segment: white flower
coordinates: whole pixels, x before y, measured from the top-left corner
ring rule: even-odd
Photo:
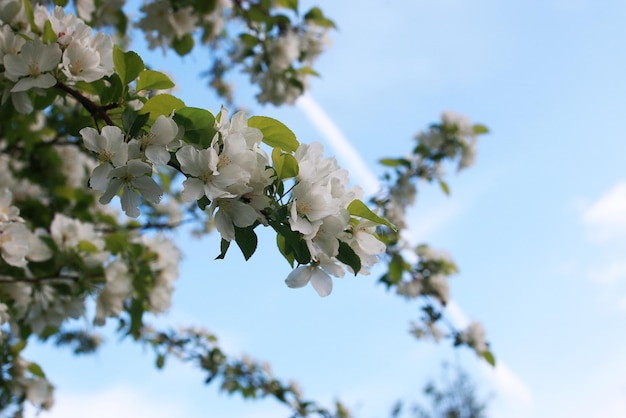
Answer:
[[[327,188],[316,186],[308,182],[300,182],[294,188],[292,194],[292,200],[290,206],[290,216],[289,220],[292,230],[301,232],[305,235],[315,236],[322,222],[322,219],[328,216],[333,216],[340,217],[341,215],[338,205],[333,200]]]
[[[109,182],[109,175],[114,167],[121,167],[127,163],[129,150],[128,144],[124,142],[124,136],[121,130],[115,126],[104,126],[100,134],[96,129],[88,127],[84,128],[79,131],[83,139],[86,148],[98,154],[98,158],[101,164],[93,170],[90,180],[90,186],[94,189],[100,191],[105,191]]]
[[[94,47],[85,43],[75,41],[70,43],[63,53],[62,64],[62,69],[64,73],[70,81],[79,81],[92,82],[110,74],[109,70],[101,66],[101,59],[99,51]]]
[[[181,196],[184,201],[191,201],[199,199],[205,196],[211,200],[222,197],[236,197],[236,195],[226,190],[233,182],[233,179],[219,173],[217,167],[219,161],[219,157],[213,146],[203,150],[199,150],[190,145],[186,145],[176,152],[176,156],[182,171],[190,176],[183,183],[184,189]],[[238,178],[240,173],[233,173]]]
[[[54,70],[61,60],[61,51],[58,44],[53,44],[45,45],[39,38],[32,41],[28,41],[22,46],[21,51],[18,55],[5,55],[3,59],[5,68],[5,76],[12,81],[17,82],[10,91],[17,92],[26,91],[32,88],[48,88],[56,85],[56,78],[48,72]]]
[[[28,243],[28,231],[23,223],[2,223],[0,226],[0,254],[6,263],[16,267],[23,267],[27,265],[26,258],[29,250]]]
[[[133,295],[132,279],[129,273],[127,265],[122,260],[116,259],[105,268],[105,275],[106,281],[105,285],[98,296],[96,303],[96,312],[94,320],[94,324],[99,325],[103,325],[106,317],[116,317],[123,311],[123,301]]]
[[[300,40],[298,35],[296,32],[289,30],[275,38],[271,38],[267,41],[267,45],[266,47],[268,55],[270,58],[269,68],[271,72],[279,73],[285,70],[291,66],[292,62],[298,58],[300,54]]]
[[[485,330],[479,322],[472,322],[465,330],[460,333],[459,338],[462,342],[472,347],[479,354],[483,353],[488,351],[488,347],[486,341]]]
[[[213,202],[213,206],[218,208],[215,218],[216,227],[220,233],[222,238],[227,241],[232,241],[235,237],[235,231],[234,226],[244,228],[254,224],[257,219],[257,212],[253,207],[243,202],[237,198],[233,198],[227,199],[217,199]]]
[[[149,133],[139,138],[142,147],[148,160],[159,165],[165,165],[170,161],[170,156],[168,149],[176,148],[175,144],[179,130],[177,125],[172,118],[161,115],[156,120]]]
[[[4,0],[0,6],[0,20],[8,26],[12,21],[18,14],[22,8],[22,2],[19,0]]]
[[[0,222],[23,222],[23,219],[19,217],[19,209],[16,207],[11,205],[12,201],[12,193],[7,187],[0,189]]]
[[[341,264],[336,259],[325,256],[322,252],[317,261],[312,265],[304,266],[300,266],[290,273],[285,281],[288,287],[293,288],[299,288],[304,286],[310,282],[320,297],[328,296],[332,292],[333,283],[329,273],[336,277],[344,277],[345,271]]]
[[[310,282],[320,297],[324,297],[329,295],[332,291],[333,283],[331,277],[323,269],[318,266],[299,266],[289,274],[285,281],[288,287],[293,288],[299,288],[305,286]]]
[[[152,167],[148,164],[139,160],[130,160],[126,165],[115,168],[110,172],[108,176],[110,180],[104,193],[99,200],[101,204],[106,204],[110,202],[115,195],[122,191],[122,194],[120,198],[122,209],[128,217],[138,217],[140,213],[138,208],[140,201],[139,196],[141,195],[145,199],[156,204],[160,201],[163,192],[159,186],[149,174],[152,174]]]
[[[60,249],[77,252],[89,267],[101,264],[108,259],[109,253],[104,251],[105,243],[101,235],[96,232],[93,224],[82,222],[57,213],[52,222],[50,228],[50,234],[54,241]],[[81,249],[81,243],[85,243],[89,245],[83,244],[82,247],[88,247]]]

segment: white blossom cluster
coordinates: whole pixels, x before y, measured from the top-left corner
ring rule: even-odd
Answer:
[[[244,112],[237,112],[229,121],[227,109],[223,108],[216,119],[216,133],[209,147],[205,149],[189,144],[182,147],[175,153],[182,172],[188,176],[183,184],[182,201],[194,201],[206,197],[212,202],[209,211],[222,238],[227,241],[235,240],[235,227],[245,228],[257,222],[266,223],[265,217],[261,212],[270,205],[270,200],[265,194],[265,189],[273,180],[274,171],[267,168],[271,165],[267,154],[259,147],[263,136],[260,130],[249,126]]]
[[[437,150],[442,153],[448,158],[453,159],[460,151],[460,159],[458,165],[458,170],[470,167],[474,164],[476,153],[477,136],[474,130],[474,126],[466,116],[450,111],[446,111],[441,114],[441,125],[442,129],[438,130],[431,129],[428,131],[419,133],[417,137],[418,142],[433,150]],[[454,137],[454,141],[450,141],[450,136]],[[437,168],[441,171],[441,166]]]
[[[430,295],[436,298],[441,304],[445,305],[449,300],[450,295],[449,284],[447,276],[456,272],[456,266],[446,251],[437,251],[425,245],[418,245],[414,251],[419,258],[417,266],[421,268],[412,275],[411,280],[398,283],[397,288],[397,293],[408,298],[415,298],[421,294]]]
[[[322,144],[315,143],[300,145],[295,155],[299,168],[296,184],[293,188],[290,204],[290,224],[292,230],[302,233],[314,261],[311,265],[298,267],[287,277],[286,282],[289,287],[296,288],[304,286],[310,282],[320,296],[328,296],[331,292],[333,283],[330,276],[343,277],[345,270],[345,265],[337,260],[340,245],[339,240],[349,245],[361,261],[361,270],[353,273],[369,274],[368,268],[376,263],[379,255],[385,251],[385,245],[375,237],[375,223],[365,220],[352,220],[347,208],[352,201],[362,197],[361,187],[348,188],[348,172],[339,168],[334,158],[324,158]]]
[[[120,195],[122,209],[129,217],[139,217],[140,196],[149,202],[158,203],[164,193],[152,177],[154,169],[158,166],[167,165],[170,160],[170,152],[180,147],[179,130],[177,125],[172,118],[161,115],[156,119],[149,132],[138,137],[127,140],[119,126],[104,126],[100,132],[93,128],[87,127],[80,130],[80,134],[87,149],[97,154],[100,164],[93,170],[89,183],[92,188],[103,193],[99,203],[108,204],[116,195]]]
[[[34,11],[35,28],[29,24],[21,0],[7,0],[0,11],[0,67],[2,71],[0,78],[0,85],[3,89],[2,98],[3,104],[10,98],[16,110],[26,115],[34,110],[29,92],[33,91],[42,95],[44,90],[55,86],[59,81],[73,83],[79,81],[91,82],[113,73],[113,62],[112,58],[113,42],[111,37],[101,32],[91,36],[91,28],[75,15],[65,13],[63,9],[57,6],[51,14],[45,6],[37,5]],[[49,41],[50,36],[56,40]]]
[[[250,74],[251,81],[259,85],[261,89],[260,93],[256,96],[259,102],[280,105],[284,103],[292,104],[308,89],[308,78],[313,72],[311,66],[320,54],[330,43],[326,28],[320,27],[308,20],[303,28],[291,28],[275,37],[268,37],[264,42],[262,51],[254,55],[249,65],[247,65],[244,71]]]
[[[468,345],[474,349],[478,355],[489,351],[488,345],[486,341],[486,334],[484,329],[480,322],[472,322],[468,327],[459,334],[459,338],[460,342]]]
[[[174,9],[171,4],[170,0],[156,0],[143,5],[140,10],[144,14],[136,24],[144,33],[150,49],[160,48],[172,47],[174,42],[194,33],[198,27],[205,27],[205,41],[213,40],[225,26],[227,10],[232,8],[232,0],[219,0],[215,2],[215,6],[210,13],[202,14],[195,8],[191,6],[187,6]]]

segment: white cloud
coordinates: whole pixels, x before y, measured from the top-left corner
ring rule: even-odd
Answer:
[[[603,242],[622,237],[626,235],[626,181],[621,181],[615,186],[593,203],[587,207],[583,214],[582,219],[583,223],[588,227],[591,238],[595,241]]]
[[[30,410],[25,414],[26,418],[108,418],[112,417],[119,418],[135,418],[139,417],[166,418],[178,416],[187,416],[184,406],[159,398],[142,393],[135,388],[124,386],[116,386],[102,391],[89,393],[70,394],[59,391],[55,394],[55,404],[51,411],[38,414],[34,411]]]

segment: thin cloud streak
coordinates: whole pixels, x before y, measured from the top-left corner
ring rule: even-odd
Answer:
[[[336,154],[340,155],[347,165],[353,179],[361,183],[366,194],[372,194],[378,191],[380,184],[377,178],[364,162],[359,153],[318,103],[308,94],[301,97],[296,104],[323,136]],[[531,408],[534,404],[532,392],[529,388],[502,360],[498,360],[496,368],[490,368],[485,374],[501,392],[515,404]],[[460,329],[465,328],[470,322],[469,318],[457,303],[451,300],[448,304],[448,313],[453,324]],[[459,212],[450,210],[446,219],[438,219],[437,225],[443,225]],[[428,233],[435,232],[429,229]]]
[[[380,187],[380,183],[378,179],[365,163],[358,152],[320,105],[307,93],[299,98],[296,104],[324,137],[329,145],[333,150],[334,154],[344,161],[347,168],[353,177],[353,180],[358,179],[364,191],[366,196],[370,196],[377,192]]]

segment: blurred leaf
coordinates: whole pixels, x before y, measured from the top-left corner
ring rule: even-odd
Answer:
[[[30,362],[32,363],[28,364],[27,369],[33,375],[41,378],[45,378],[45,375],[42,369],[38,364]]]
[[[494,368],[496,363],[494,355],[489,351],[485,351],[481,353],[481,356]]]
[[[298,11],[298,0],[277,0],[276,3],[281,6],[292,10],[297,13]]]
[[[190,33],[186,33],[182,38],[175,38],[172,43],[172,46],[179,56],[183,56],[188,54],[193,49],[194,45],[194,39]]]
[[[446,195],[450,195],[450,192],[448,184],[444,181],[443,180],[439,180],[439,185],[442,190]]]

